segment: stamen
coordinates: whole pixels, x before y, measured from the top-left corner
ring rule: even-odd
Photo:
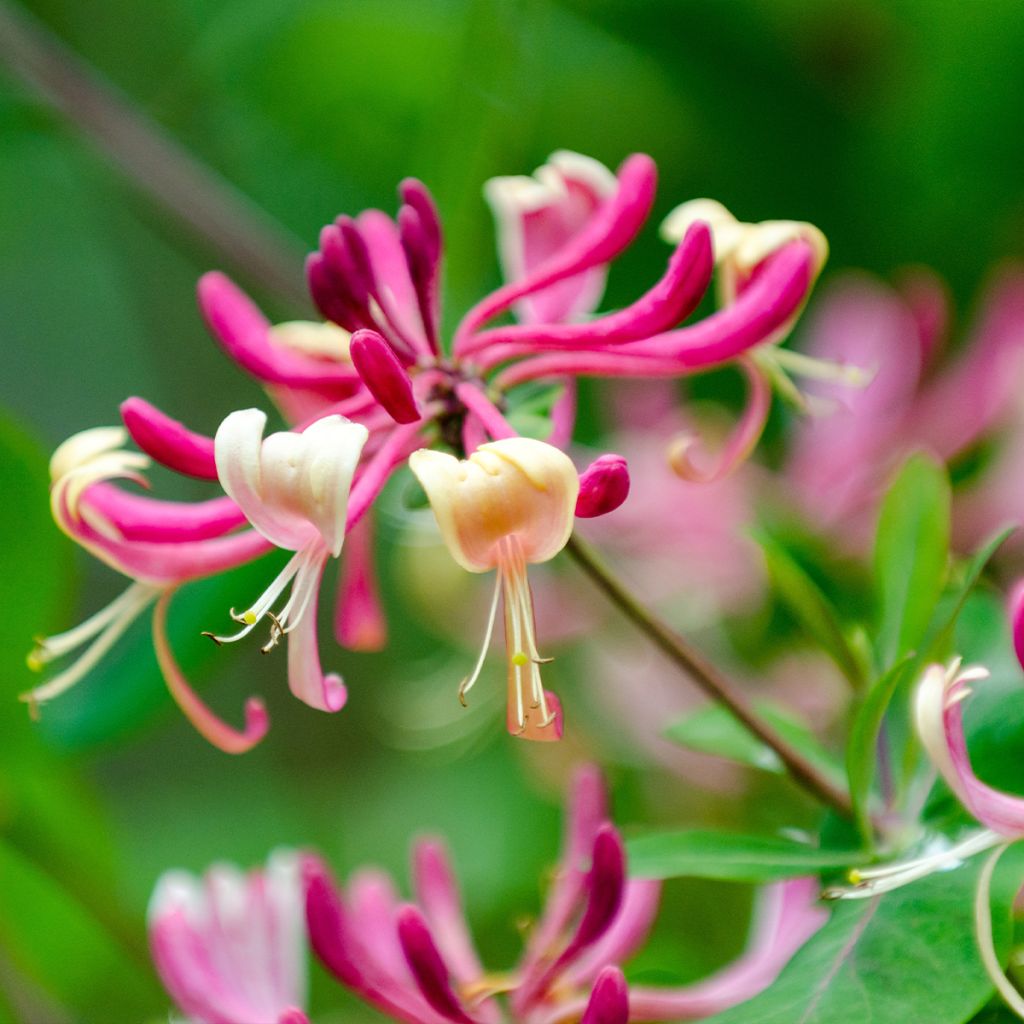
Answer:
[[[135,583],[108,607],[78,627],[51,639],[35,659],[43,663],[69,651],[95,637],[85,651],[71,666],[42,685],[22,695],[18,698],[29,705],[30,714],[38,714],[38,705],[63,693],[83,678],[97,664],[141,613],[162,592],[162,588],[147,584]],[[50,645],[56,641],[57,651]]]
[[[836,887],[825,890],[822,896],[826,899],[854,899],[869,898],[901,887],[937,871],[952,869],[959,866],[964,860],[1006,841],[992,830],[985,830],[969,837],[958,844],[928,855],[899,863],[871,868],[852,869],[846,874],[852,888]]]
[[[862,389],[870,385],[877,375],[878,366],[867,368],[856,365],[842,363],[827,359],[815,357],[794,350],[776,347],[772,349],[770,355],[781,366],[791,373],[806,379],[839,383],[843,386]]]
[[[481,672],[491,641],[495,622],[499,596],[502,588],[502,571],[499,566],[496,576],[494,589],[483,642],[477,661],[471,674],[460,683],[458,694],[459,701],[463,707],[467,707],[466,695],[475,684]]]

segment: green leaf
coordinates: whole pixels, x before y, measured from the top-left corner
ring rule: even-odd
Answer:
[[[646,878],[696,877],[728,881],[765,882],[842,869],[865,862],[864,853],[857,851],[816,849],[787,839],[733,834],[699,830],[648,835],[634,838],[627,842],[630,876]]]
[[[750,1001],[709,1019],[708,1024],[903,1024],[961,1024],[982,1008],[994,990],[977,952],[972,911],[977,880],[984,858],[980,857],[952,871],[938,873],[879,898],[839,902],[828,922],[796,955],[772,986]],[[1010,907],[1020,880],[1021,860],[1019,855],[997,869],[992,904],[997,948],[1006,948],[1010,933]]]
[[[917,454],[908,460],[883,501],[875,545],[874,562],[879,621],[876,651],[882,668],[889,668],[903,655],[917,647],[922,640],[941,594],[947,567],[950,531],[950,485],[943,466],[928,456]]]
[[[885,713],[895,693],[902,683],[911,678],[918,661],[912,656],[908,656],[884,674],[871,689],[857,710],[851,728],[847,749],[847,777],[857,825],[865,842],[870,845],[873,841],[873,831],[870,820],[869,805],[877,758],[878,740]]]
[[[161,998],[146,964],[131,960],[87,911],[63,888],[59,881],[26,860],[10,846],[0,840],[0,950],[15,972],[43,990],[47,997],[76,1011],[76,1015],[85,1020],[137,1019],[160,1003]]]
[[[689,749],[726,758],[759,769],[783,775],[786,770],[776,753],[758,739],[724,707],[713,703],[672,724],[666,731],[666,737]],[[842,780],[842,768],[821,745],[809,727],[785,710],[767,701],[757,701],[754,705],[759,717],[775,729],[783,739],[832,779]]]
[[[832,659],[855,689],[863,687],[865,680],[865,668],[861,659],[848,641],[834,606],[790,552],[777,540],[762,530],[753,535],[762,547],[770,577],[777,593],[810,637],[815,640]]]

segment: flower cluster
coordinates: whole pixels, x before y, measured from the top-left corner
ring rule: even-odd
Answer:
[[[589,158],[562,151],[532,177],[497,178],[488,183],[506,283],[466,312],[446,345],[440,327],[441,226],[433,200],[422,182],[403,181],[396,218],[372,209],[326,226],[306,266],[310,291],[325,321],[271,325],[248,297],[219,272],[199,281],[199,304],[212,334],[232,360],[262,383],[289,429],[264,436],[267,416],[256,408],[229,413],[212,438],[192,430],[138,397],[121,406],[123,427],[88,430],[60,446],[51,463],[53,513],[61,530],[133,582],[121,597],[73,630],[41,640],[28,661],[35,670],[84,647],[78,659],[24,696],[36,707],[84,677],[140,614],[152,606],[156,654],[172,694],[201,734],[226,751],[243,752],[261,739],[269,724],[261,701],[251,698],[241,730],[222,722],[193,692],[174,659],[166,629],[168,603],[182,585],[253,560],[276,548],[293,553],[285,568],[241,612],[230,612],[239,629],[208,633],[219,644],[241,640],[263,622],[270,628],[265,651],[287,636],[289,686],[312,708],[337,712],[347,700],[342,678],[322,669],[317,644],[317,605],[324,568],[350,538],[336,619],[336,635],[351,647],[372,648],[383,644],[386,627],[375,595],[370,508],[388,479],[406,460],[423,485],[454,559],[471,572],[497,571],[492,624],[502,597],[508,650],[509,730],[520,737],[545,740],[562,735],[560,705],[543,687],[526,564],[553,558],[567,542],[574,517],[610,512],[627,496],[628,476],[623,460],[607,455],[580,477],[562,450],[573,433],[576,379],[584,376],[675,378],[736,361],[751,380],[751,401],[726,461],[732,464],[748,450],[764,422],[772,346],[793,326],[824,260],[827,247],[816,228],[784,221],[745,226],[708,201],[679,209],[665,225],[676,244],[664,275],[649,291],[624,309],[593,317],[610,263],[636,238],[653,204],[656,173],[650,158],[634,154],[614,173]],[[180,474],[219,484],[222,493],[196,504],[161,500],[118,486],[123,482],[143,484],[150,459]],[[537,383],[560,388],[546,442],[517,437],[505,414]],[[707,289],[718,264],[721,308],[703,319],[683,326]],[[458,691],[463,699],[480,672],[484,655]],[[494,323],[511,312],[516,323]]]
[[[813,880],[804,879],[773,885],[762,894],[754,936],[740,959],[704,981],[672,989],[627,984],[621,967],[644,942],[657,914],[661,883],[627,879],[623,841],[608,820],[604,784],[595,768],[584,768],[577,774],[569,804],[564,849],[542,914],[533,928],[519,964],[508,972],[485,972],[471,937],[448,857],[439,841],[421,840],[412,857],[417,902],[402,904],[389,877],[371,869],[359,872],[341,892],[323,864],[311,855],[274,854],[265,871],[245,878],[226,866],[212,868],[203,884],[177,871],[159,882],[150,909],[151,946],[160,975],[178,1006],[198,1024],[299,1024],[303,1021],[305,940],[300,924],[304,908],[310,944],[327,969],[345,986],[391,1019],[411,1024],[499,1024],[502,1020],[536,1024],[582,1021],[592,1024],[701,1019],[747,1000],[771,983],[795,952],[826,920]]]

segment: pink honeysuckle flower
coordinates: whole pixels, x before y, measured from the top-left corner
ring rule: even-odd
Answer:
[[[211,867],[201,879],[181,871],[166,872],[159,880],[149,903],[148,922],[151,951],[160,977],[179,1010],[187,1015],[190,1024],[306,1024],[306,944],[300,858],[295,853],[279,851],[271,855],[265,868],[245,874],[225,863]]]
[[[542,1024],[700,1019],[747,1000],[771,983],[796,950],[823,924],[828,914],[815,904],[816,886],[806,879],[769,887],[750,949],[734,964],[700,984],[659,990],[636,985],[627,991],[619,966],[644,943],[655,917],[660,894],[659,882],[627,879],[622,841],[607,817],[606,797],[599,772],[589,767],[579,772],[573,786],[562,858],[543,912],[534,928],[518,965],[506,973],[486,973],[474,946],[448,859],[439,843],[425,839],[416,845],[412,864],[417,902],[402,905],[389,878],[377,872],[361,872],[340,892],[322,864],[311,857],[305,866],[307,919],[312,946],[326,967],[345,985],[392,1019],[412,1024],[498,1024],[502,1021]]]
[[[344,698],[338,678],[320,671],[313,627],[320,570],[327,557],[338,554],[344,533],[363,518],[390,475],[414,449],[437,442],[464,456],[515,437],[505,414],[521,384],[553,384],[564,388],[552,411],[552,443],[568,445],[575,415],[575,378],[582,376],[677,378],[737,360],[751,381],[751,404],[725,457],[730,466],[749,450],[767,408],[766,393],[751,369],[759,352],[786,331],[805,303],[824,256],[822,239],[810,229],[756,229],[727,264],[726,305],[704,320],[680,327],[698,305],[710,281],[716,257],[708,224],[692,217],[659,281],[635,302],[617,311],[583,320],[598,301],[610,263],[632,243],[653,207],[656,172],[650,157],[631,155],[614,174],[588,158],[559,152],[531,185],[493,182],[487,192],[498,214],[507,282],[465,313],[448,345],[441,336],[439,299],[442,244],[440,217],[424,184],[410,178],[400,184],[401,205],[395,218],[373,209],[326,226],[306,267],[311,293],[326,321],[271,324],[252,301],[221,273],[206,274],[198,284],[199,305],[211,332],[229,357],[262,384],[294,431],[260,440],[253,413],[226,420],[217,442],[190,429],[138,398],[121,408],[125,427],[142,452],[180,473],[223,484],[229,496],[194,505],[159,502],[115,488],[106,481],[139,473],[143,465],[139,453],[112,454],[123,438],[94,452],[65,449],[73,469],[55,474],[55,515],[68,534],[142,586],[79,629],[49,640],[33,655],[34,666],[93,639],[75,670],[34,691],[36,701],[55,695],[90,668],[140,610],[153,601],[156,651],[173,693],[202,732],[226,749],[245,750],[265,728],[265,718],[242,734],[230,730],[200,703],[177,668],[165,636],[167,602],[180,583],[246,562],[276,545],[296,553],[287,569],[243,616],[243,635],[264,615],[272,620],[271,645],[289,630],[289,682],[298,696],[315,707],[336,710]],[[558,716],[540,687],[525,578],[511,566],[517,544],[505,538],[506,617],[513,636],[511,720],[523,735],[558,733]],[[362,543],[358,571],[343,575],[342,595],[359,600],[336,613],[337,634],[365,647],[379,644],[384,628],[375,594],[371,547]],[[529,527],[530,538],[547,538],[546,558],[565,543],[576,495],[572,470],[572,501],[551,501]],[[360,462],[316,449],[341,416],[365,437]],[[353,493],[345,516],[339,499],[322,506],[313,480],[351,478]],[[302,454],[296,475],[274,460],[284,450]],[[291,598],[278,613],[271,606],[291,580]],[[512,310],[521,322],[494,326],[491,322]],[[542,712],[526,724],[534,702]],[[473,563],[481,572],[490,555]]]
[[[570,243],[589,223],[603,203],[613,195],[617,187],[616,178],[604,165],[591,158],[567,151],[558,151],[531,176],[509,176],[492,178],[485,185],[485,195],[496,219],[499,255],[505,279],[514,282],[526,278],[549,258]],[[528,323],[555,323],[576,321],[594,312],[603,294],[607,273],[605,265],[598,265],[521,300],[516,307],[520,321]]]
[[[949,462],[1010,419],[1024,362],[1024,272],[1010,268],[999,275],[983,297],[980,315],[965,345],[953,359],[937,366],[946,314],[943,287],[930,276],[918,271],[897,291],[865,275],[848,275],[832,285],[810,318],[803,336],[811,357],[872,368],[875,376],[864,388],[839,390],[827,383],[819,384],[814,398],[831,406],[829,414],[805,419],[798,428],[783,479],[825,528],[840,527],[858,545],[869,539],[878,499],[892,471],[912,450],[924,448]],[[1018,479],[1019,445],[1009,443],[977,481],[958,489],[954,520],[956,543],[969,548],[1020,512],[1020,492],[1013,482]]]
[[[853,887],[836,891],[833,895],[843,898],[862,898],[902,886],[936,871],[954,867],[963,860],[980,852],[1024,838],[1024,798],[996,790],[975,776],[968,751],[963,721],[963,705],[970,696],[972,685],[990,678],[988,670],[982,666],[962,667],[960,658],[955,658],[948,665],[934,664],[926,669],[915,693],[914,718],[917,733],[932,765],[963,805],[982,827],[955,843],[941,842],[918,858],[875,868],[850,871],[849,877]],[[1024,583],[1019,583],[1011,593],[1008,605],[1014,651],[1024,668]]]
[[[503,600],[508,671],[508,730],[514,735],[537,740],[560,739],[562,726],[558,702],[543,689],[531,591],[527,577],[527,565],[548,561],[563,549],[570,536],[580,481],[571,460],[557,448],[534,439],[514,437],[483,444],[464,461],[435,450],[421,449],[410,456],[409,465],[426,492],[443,539],[457,563],[473,574],[496,570],[496,580],[484,642],[474,671],[460,684],[459,697],[462,702],[480,675],[493,629],[500,594]]]

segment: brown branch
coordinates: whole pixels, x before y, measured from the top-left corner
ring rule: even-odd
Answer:
[[[591,580],[642,632],[710,697],[723,705],[757,738],[776,753],[794,781],[822,802],[849,819],[853,817],[850,795],[834,783],[759,716],[746,696],[700,652],[691,646],[654,612],[645,606],[613,573],[586,542],[574,533],[565,549]]]
[[[121,172],[141,194],[188,227],[197,240],[211,247],[251,284],[268,291],[296,310],[308,309],[309,301],[302,275],[304,245],[231,184],[195,158],[71,50],[38,19],[6,0],[0,0],[0,60],[21,83],[59,114]]]

